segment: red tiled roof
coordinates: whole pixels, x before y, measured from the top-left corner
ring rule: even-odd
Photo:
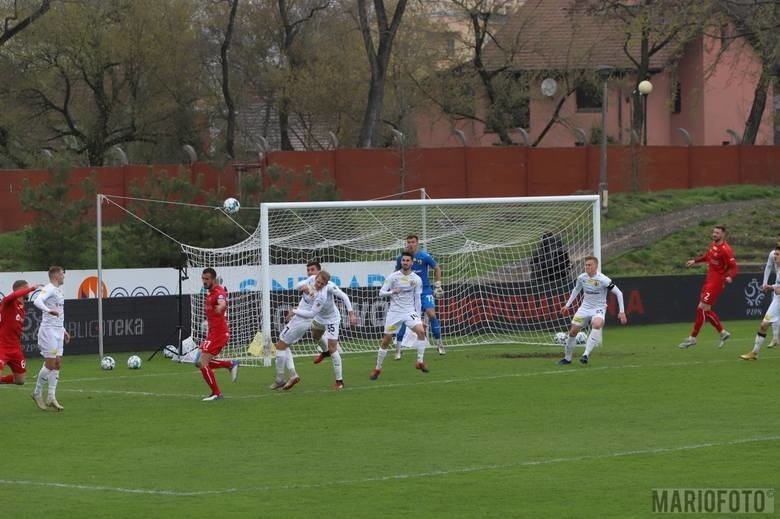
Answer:
[[[589,13],[587,9],[591,3],[586,0],[529,0],[516,11],[496,35],[497,45],[492,42],[486,46],[483,60],[490,70],[509,64],[512,70],[554,70],[594,68],[598,65],[610,65],[620,69],[635,69],[634,65],[623,50],[627,30],[624,22],[614,17]],[[663,48],[652,56],[650,62],[651,68],[663,69],[670,59],[670,48]],[[639,58],[639,43],[637,39],[628,47],[633,57]]]

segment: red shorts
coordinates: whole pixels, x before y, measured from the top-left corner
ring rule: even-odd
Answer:
[[[713,305],[725,288],[725,281],[717,280],[707,280],[702,287],[700,295],[700,302],[710,305]]]
[[[217,356],[228,342],[230,336],[229,332],[219,332],[215,333],[209,332],[207,337],[200,346],[200,348],[203,353],[208,353],[214,356]]]
[[[18,347],[10,347],[0,346],[0,372],[4,369],[5,365],[8,365],[14,374],[22,374],[26,373],[26,361],[23,351]]]

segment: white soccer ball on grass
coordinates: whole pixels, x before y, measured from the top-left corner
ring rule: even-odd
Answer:
[[[230,197],[224,200],[223,205],[223,210],[228,214],[236,214],[240,209],[240,205],[239,201],[235,198]]]
[[[106,356],[101,359],[101,363],[100,364],[102,369],[105,370],[112,370],[114,369],[116,364],[114,359],[110,356]]]
[[[554,338],[554,342],[557,344],[561,345],[565,345],[567,341],[568,337],[568,334],[564,332],[559,332],[555,334]]]
[[[581,345],[586,343],[588,337],[586,333],[582,331],[581,331],[577,334],[576,339],[576,343]]]
[[[128,369],[140,369],[142,362],[140,357],[136,355],[133,355],[128,358],[127,365]]]

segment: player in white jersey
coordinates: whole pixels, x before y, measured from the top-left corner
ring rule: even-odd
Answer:
[[[616,296],[619,308],[618,318],[622,324],[626,324],[627,320],[625,315],[623,295],[619,288],[606,276],[598,271],[598,259],[594,256],[586,256],[585,261],[585,272],[579,275],[575,282],[575,286],[566,303],[560,310],[562,315],[567,316],[578,295],[582,292],[583,296],[579,308],[573,316],[565,348],[564,358],[558,361],[558,365],[566,365],[571,363],[577,335],[583,327],[590,325],[591,329],[586,342],[586,349],[579,361],[583,364],[587,364],[592,350],[602,342],[602,329],[604,325],[607,303],[607,295],[610,291]]]
[[[35,388],[31,396],[40,409],[45,410],[49,407],[62,412],[63,406],[56,400],[56,392],[64,346],[71,339],[64,327],[64,296],[59,287],[64,283],[65,271],[61,266],[51,266],[48,272],[50,282],[41,289],[34,301],[34,306],[42,311],[42,318],[38,333],[38,346],[41,354],[44,358],[44,363],[37,377]],[[47,397],[45,403],[42,396],[43,386],[48,383]]]
[[[342,362],[338,346],[339,330],[341,322],[341,315],[335,302],[334,295],[341,294],[345,299],[345,305],[350,313],[354,315],[349,298],[334,284],[330,280],[330,274],[323,270],[314,277],[307,280],[313,283],[312,288],[317,292],[312,305],[310,309],[298,308],[294,310],[295,316],[307,319],[312,319],[312,331],[321,330],[321,335],[326,341],[329,355],[332,359],[335,378],[334,389],[340,390],[344,387]]]
[[[302,295],[297,307],[289,311],[286,319],[287,323],[279,335],[279,339],[276,344],[276,377],[274,383],[269,387],[273,390],[280,389],[289,390],[301,380],[295,368],[293,357],[289,347],[299,341],[312,326],[312,317],[307,318],[296,314],[296,309],[305,312],[311,310],[318,292],[328,281],[323,282],[321,287],[316,288],[319,281],[316,281],[314,286],[310,285],[307,280],[300,281],[295,288],[301,291]],[[289,378],[285,381],[284,376],[285,368],[289,373]]]
[[[763,284],[763,290],[768,291],[772,290],[772,286],[768,284],[771,272],[776,272],[775,281],[775,285],[780,284],[780,240],[778,240],[774,249],[769,252],[764,272]],[[780,342],[780,322],[776,321],[771,326],[773,336],[767,348],[775,348]],[[778,295],[775,293],[774,299],[778,300]]]
[[[766,337],[767,332],[771,324],[773,332],[773,338],[768,347],[771,348],[777,345],[778,339],[778,327],[780,327],[780,241],[778,241],[775,248],[769,254],[763,278],[762,287],[763,291],[772,291],[773,297],[767,312],[764,316],[760,325],[754,341],[754,346],[752,351],[740,356],[743,360],[757,360],[762,345]],[[770,274],[774,271],[775,275],[775,282],[772,286],[769,283]]]
[[[425,373],[429,371],[424,362],[424,352],[428,343],[425,330],[421,318],[421,295],[423,287],[421,278],[412,271],[413,255],[405,250],[401,255],[401,269],[389,275],[380,290],[379,296],[390,296],[390,303],[385,321],[384,334],[377,356],[376,366],[370,376],[370,380],[375,380],[379,377],[386,354],[394,336],[402,324],[416,333],[417,337],[416,345],[417,349],[417,355],[416,368]]]
[[[319,364],[327,357],[332,356],[331,347],[339,348],[337,340],[333,341],[325,336],[326,328],[322,320],[315,317],[312,322],[311,331],[313,340],[317,343],[318,354],[314,360],[314,364]],[[331,289],[332,295],[340,299],[348,312],[349,323],[352,327],[357,324],[357,316],[353,308],[349,298],[333,281],[329,281],[327,286]],[[307,264],[308,285],[302,285],[299,290],[304,291],[309,290],[309,286],[313,284],[317,275],[321,270],[321,264],[317,261],[309,261]]]

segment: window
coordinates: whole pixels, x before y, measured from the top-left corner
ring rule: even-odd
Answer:
[[[588,82],[583,82],[576,88],[576,96],[577,112],[600,112],[602,107],[602,94],[600,85]]]

